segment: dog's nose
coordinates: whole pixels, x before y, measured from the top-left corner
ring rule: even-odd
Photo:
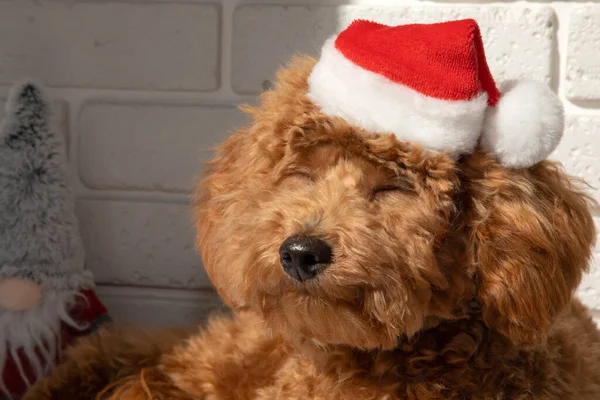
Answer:
[[[293,236],[286,239],[279,248],[281,266],[287,274],[296,280],[305,281],[313,278],[323,271],[328,264],[331,263],[332,251],[328,244],[322,240],[315,237],[305,236]]]

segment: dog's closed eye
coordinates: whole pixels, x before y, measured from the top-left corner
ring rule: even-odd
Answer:
[[[288,174],[287,177],[292,177],[309,180],[313,180],[314,179],[313,175],[309,172],[302,170],[298,170]]]
[[[372,199],[376,199],[388,194],[405,190],[403,187],[394,185],[381,185],[383,186],[378,186],[372,189],[371,191],[370,198]]]
[[[415,188],[411,183],[403,180],[393,183],[389,183],[376,186],[372,188],[369,196],[370,200],[376,200],[388,195],[403,193],[414,193]]]
[[[279,176],[276,183],[280,183],[285,180],[290,179],[297,179],[309,181],[313,181],[314,177],[310,170],[304,168],[300,168],[293,166],[295,167],[289,167],[284,170]]]
[[[315,178],[314,177],[310,170],[302,168],[295,168],[297,169],[288,170],[285,175],[285,177],[291,177],[309,180],[313,180]]]

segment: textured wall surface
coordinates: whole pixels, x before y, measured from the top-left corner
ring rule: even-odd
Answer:
[[[201,320],[209,309],[220,306],[192,245],[194,232],[188,205],[193,180],[210,153],[210,148],[246,120],[234,106],[251,101],[270,82],[277,68],[293,54],[302,52],[317,55],[323,40],[357,17],[369,18],[392,24],[474,17],[480,22],[491,69],[497,80],[520,77],[543,80],[562,96],[567,114],[565,138],[553,157],[564,162],[569,170],[600,189],[600,4],[591,2],[511,1],[329,0],[113,0],[0,0],[0,98],[12,82],[28,75],[48,85],[55,117],[54,126],[67,136],[81,222],[89,263],[100,285],[99,292],[116,318],[155,324],[182,324]],[[600,269],[594,269],[584,280],[578,294],[600,314]],[[600,201],[600,192],[591,190]]]

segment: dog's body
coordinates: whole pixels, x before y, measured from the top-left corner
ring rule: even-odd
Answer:
[[[324,352],[315,357],[299,353],[280,340],[268,337],[260,326],[261,320],[256,315],[243,314],[233,319],[216,319],[199,335],[173,335],[165,342],[138,333],[128,352],[124,347],[124,331],[103,330],[98,336],[84,339],[71,353],[70,361],[56,369],[52,378],[37,385],[25,399],[92,399],[106,388],[106,398],[129,400],[139,399],[172,400],[210,399],[221,400],[292,400],[319,399],[330,400],[415,399],[424,400],[469,399],[512,400],[597,399],[600,388],[600,336],[586,310],[579,302],[573,301],[556,321],[545,343],[527,350],[520,349],[488,329],[476,318],[436,327],[392,351],[369,352],[340,348],[333,352]]]
[[[400,142],[389,135],[375,135],[323,114],[307,96],[307,78],[314,65],[313,59],[299,59],[281,73],[277,89],[264,94],[260,108],[248,110],[255,117],[251,128],[237,132],[222,145],[206,179],[199,185],[195,205],[199,244],[206,269],[224,301],[234,310],[234,318],[215,319],[198,335],[183,334],[158,341],[149,337],[118,335],[107,329],[72,348],[69,360],[31,390],[26,399],[92,399],[98,392],[115,399],[199,399],[222,400],[368,399],[595,400],[600,398],[600,335],[585,307],[572,297],[589,262],[596,234],[588,199],[555,164],[545,161],[526,169],[507,169],[482,150],[456,160],[442,153],[430,153],[413,144]],[[321,243],[315,258],[327,257],[327,267],[298,271],[283,243],[298,237]],[[330,246],[331,254],[322,250],[323,242]]]

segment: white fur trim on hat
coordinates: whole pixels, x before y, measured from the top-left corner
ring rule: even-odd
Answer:
[[[563,106],[557,95],[545,84],[529,81],[508,81],[501,88],[502,95],[498,103],[493,108],[489,108],[484,122],[483,132],[480,143],[482,148],[494,154],[502,165],[509,168],[526,168],[532,166],[541,161],[551,154],[559,144],[563,134],[564,125]]]
[[[438,151],[448,150],[454,155],[470,153],[478,143],[487,104],[487,94],[483,93],[468,101],[442,100],[426,96],[405,86],[395,83],[383,76],[361,68],[347,59],[335,48],[334,39],[329,39],[323,47],[321,57],[308,79],[309,88],[308,97],[327,114],[342,118],[352,124],[371,132],[395,134],[399,140],[420,144],[428,149]]]

